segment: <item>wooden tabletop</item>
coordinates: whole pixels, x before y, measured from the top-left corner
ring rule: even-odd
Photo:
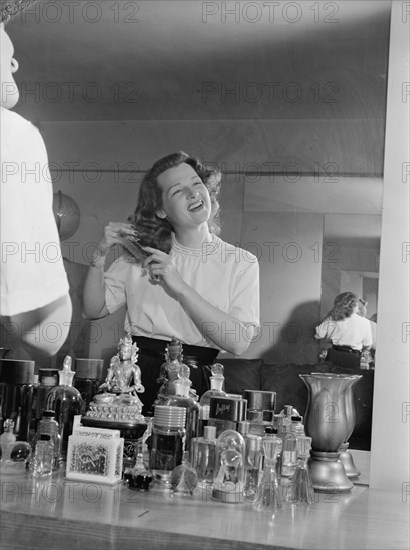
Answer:
[[[316,502],[310,506],[293,506],[286,504],[273,518],[270,514],[255,512],[249,504],[223,504],[212,500],[209,494],[203,494],[197,489],[193,497],[174,497],[159,491],[139,492],[131,490],[121,483],[115,486],[69,481],[57,475],[42,481],[36,481],[27,473],[21,476],[1,476],[1,516],[0,549],[10,548],[39,549],[74,549],[123,550],[139,548],[150,549],[256,549],[264,548],[329,549],[407,550],[409,546],[409,503],[403,494],[373,490],[363,485],[356,485],[351,493],[330,495],[316,493]]]

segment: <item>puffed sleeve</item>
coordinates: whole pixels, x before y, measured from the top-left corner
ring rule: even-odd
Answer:
[[[233,282],[229,314],[236,319],[246,324],[250,324],[259,327],[260,323],[259,266],[257,258],[247,254],[247,261],[242,262]]]
[[[326,338],[330,338],[334,333],[336,328],[336,323],[331,321],[328,317],[319,325],[315,328],[316,336],[320,339]]]

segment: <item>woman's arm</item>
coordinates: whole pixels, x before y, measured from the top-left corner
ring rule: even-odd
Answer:
[[[118,242],[121,236],[120,233],[127,233],[131,235],[136,235],[132,225],[123,223],[110,222],[104,229],[104,235],[100,241],[91,261],[89,269],[86,276],[83,292],[83,310],[84,316],[88,319],[98,319],[111,314],[106,306],[105,295],[104,267],[106,258],[110,248]]]
[[[100,256],[98,259],[97,254],[89,268],[85,280],[83,292],[83,310],[84,316],[88,319],[100,319],[110,314],[106,306],[105,299],[104,265],[106,256]]]

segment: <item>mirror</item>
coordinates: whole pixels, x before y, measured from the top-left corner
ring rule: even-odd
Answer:
[[[261,334],[245,355],[283,364],[316,362],[319,347],[312,337],[314,325],[324,316],[337,290],[353,284],[371,298],[372,307],[377,308],[377,250],[380,239],[384,137],[390,10],[390,2],[233,2],[229,13],[228,3],[171,1],[109,2],[102,0],[83,5],[39,2],[28,13],[7,25],[21,69],[15,75],[22,95],[16,111],[39,126],[47,146],[55,188],[73,198],[81,209],[81,224],[76,234],[62,245],[71,272],[77,306],[83,272],[78,266],[85,266],[104,225],[110,220],[123,220],[133,208],[141,175],[158,157],[182,148],[210,163],[218,164],[226,174],[222,193],[223,239],[240,245],[259,257],[261,273]],[[122,327],[121,311],[117,315],[93,324],[88,333],[75,336],[93,357],[108,357],[117,341]]]
[[[367,318],[371,318],[377,314],[380,245],[381,235],[381,215],[354,215],[346,214],[338,215],[330,214],[325,216],[322,275],[321,320],[325,317],[332,306],[334,297],[341,292],[350,291],[355,293],[367,302]]]

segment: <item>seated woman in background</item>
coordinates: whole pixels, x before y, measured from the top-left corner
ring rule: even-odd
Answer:
[[[329,313],[323,322],[315,328],[315,339],[330,339],[333,347],[328,350],[327,359],[338,366],[360,368],[360,357],[363,350],[371,348],[372,340],[370,321],[358,314],[359,308],[359,297],[351,292],[344,292],[336,296],[333,306]]]
[[[239,356],[247,349],[259,326],[259,269],[256,257],[218,238],[218,197],[221,176],[219,172],[205,168],[199,161],[181,151],[158,160],[145,175],[141,184],[136,210],[128,223],[109,223],[106,227],[87,275],[84,290],[84,314],[91,319],[103,318],[126,304],[125,332],[130,332],[139,349],[139,361],[145,393],[140,394],[145,414],[149,413],[159,387],[157,380],[164,358],[165,348],[174,335],[183,345],[184,361],[191,365],[191,381],[199,396],[208,389],[209,373],[207,366],[213,363],[221,349]],[[136,260],[125,253],[104,273],[105,260],[110,247],[121,242],[125,235],[129,239],[137,239],[145,255]]]

